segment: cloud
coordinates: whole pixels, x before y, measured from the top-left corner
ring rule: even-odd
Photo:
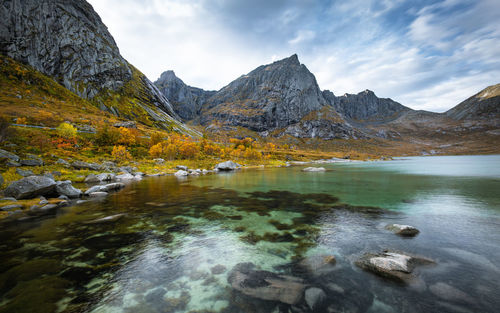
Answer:
[[[398,0],[356,0],[348,1],[276,0],[237,1],[227,0],[90,0],[117,42],[124,57],[154,81],[164,70],[171,69],[188,84],[207,89],[218,89],[258,66],[297,53],[300,59],[316,76],[321,88],[331,90],[336,94],[355,93],[368,88],[375,91],[378,96],[391,98],[413,108],[440,111],[446,110],[488,85],[497,83],[500,76],[500,23],[500,3],[496,0],[447,0],[443,1],[425,0],[414,2]]]

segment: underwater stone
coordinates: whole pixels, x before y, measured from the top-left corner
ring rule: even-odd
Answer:
[[[253,264],[247,264],[243,263],[235,266],[228,276],[228,281],[233,289],[237,290],[248,296],[250,296],[258,299],[276,301],[292,305],[299,303],[303,298],[304,291],[306,286],[300,278],[279,275],[268,271],[260,271],[249,269],[248,267],[253,268]]]
[[[118,214],[104,217],[105,218],[100,218],[85,222],[85,224],[95,224],[106,223],[115,222],[127,214],[125,213],[120,213],[122,214]]]
[[[416,228],[412,226],[408,225],[395,224],[391,224],[384,227],[388,230],[391,231],[396,234],[401,236],[405,236],[412,237],[417,235],[420,231]]]
[[[211,270],[212,274],[216,275],[224,273],[227,269],[224,265],[217,265],[211,268]]]
[[[314,311],[315,310],[322,306],[325,301],[327,297],[325,293],[322,289],[314,287],[306,289],[305,294],[305,300],[310,309]]]
[[[468,295],[462,291],[443,282],[439,282],[432,285],[428,288],[433,294],[440,298],[444,300],[455,302],[464,303],[474,303],[473,299]]]

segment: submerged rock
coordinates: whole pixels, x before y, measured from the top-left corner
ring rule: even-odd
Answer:
[[[218,265],[217,265],[211,268],[211,273],[215,275],[221,274],[225,272],[227,270],[225,266],[220,264]]]
[[[125,213],[121,213],[119,214],[108,216],[101,218],[96,219],[85,222],[85,224],[97,224],[114,222],[120,219],[127,214]]]
[[[230,171],[235,170],[241,167],[241,165],[232,161],[226,161],[216,165],[214,169],[216,170],[223,171]]]
[[[41,176],[30,176],[14,182],[9,185],[4,191],[4,195],[8,197],[13,197],[17,199],[28,199],[33,198],[37,196],[44,195],[50,195],[55,193],[56,182],[52,179],[47,177]]]
[[[391,231],[396,234],[402,236],[412,237],[417,235],[420,231],[416,228],[412,226],[408,225],[395,224],[391,224],[384,227],[388,230]]]
[[[324,303],[327,298],[327,296],[323,290],[319,288],[315,287],[311,287],[313,288],[308,288],[305,292],[305,300],[310,309],[314,311],[321,307]]]
[[[411,274],[417,265],[423,265],[436,263],[434,261],[427,258],[407,254],[399,252],[393,252],[387,251],[377,254],[366,254],[354,263],[359,267],[365,270],[370,271],[378,275],[401,282],[408,283],[412,280],[413,276]]]
[[[90,188],[86,191],[85,192],[86,195],[90,195],[91,193],[100,192],[107,192],[119,190],[125,187],[125,184],[120,182],[116,182],[118,183],[112,183],[104,185],[97,185]]]
[[[327,170],[323,167],[307,167],[302,170],[304,172],[324,172]]]
[[[70,180],[65,180],[67,181],[58,181],[56,187],[56,191],[59,195],[68,197],[69,198],[79,198],[82,194],[81,190],[76,188],[72,186],[72,184]]]
[[[263,300],[278,301],[286,304],[293,305],[297,304],[303,299],[304,291],[306,287],[302,279],[294,277],[281,275],[266,271],[253,270],[253,264],[249,263],[240,263],[235,266],[229,275],[228,280],[232,288],[248,296]]]
[[[474,303],[473,299],[468,295],[462,291],[443,282],[439,282],[432,285],[428,288],[433,294],[440,298],[444,300],[455,302],[464,303]]]
[[[336,262],[336,258],[332,255],[315,255],[302,259],[298,264],[299,267],[304,270],[315,276],[324,274],[325,273],[334,270]]]
[[[108,192],[100,191],[96,191],[98,192],[92,192],[87,195],[90,197],[95,198],[100,197],[104,197],[108,195]]]

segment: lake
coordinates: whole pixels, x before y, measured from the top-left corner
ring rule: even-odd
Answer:
[[[306,165],[286,168],[263,168],[181,179],[171,176],[145,178],[102,200],[96,200],[65,208],[53,216],[20,222],[4,221],[0,226],[0,312],[311,312],[302,299],[297,306],[250,296],[232,288],[228,280],[242,264],[255,270],[271,272],[322,290],[326,297],[316,312],[498,312],[500,302],[500,155],[490,156],[453,156],[411,157],[379,162],[355,162],[313,165],[327,168],[326,172],[301,172]],[[366,253],[378,253],[386,249],[420,255],[434,260],[435,264],[419,267],[412,282],[407,284],[380,277],[355,265],[356,261]],[[416,237],[400,237],[384,228],[392,223],[413,225],[421,231]],[[114,222],[93,223],[97,218],[127,213]]]

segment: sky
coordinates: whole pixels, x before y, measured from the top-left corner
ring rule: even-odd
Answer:
[[[165,70],[173,70],[186,84],[209,90],[218,90],[240,76],[263,64],[268,64],[296,53],[300,61],[315,75],[321,90],[328,89],[336,95],[361,92],[366,89],[374,91],[379,97],[390,98],[414,109],[443,112],[490,85],[500,83],[500,0],[445,0],[441,1],[419,0],[348,0],[330,1],[292,0],[89,0],[115,39],[122,55],[154,82]]]

